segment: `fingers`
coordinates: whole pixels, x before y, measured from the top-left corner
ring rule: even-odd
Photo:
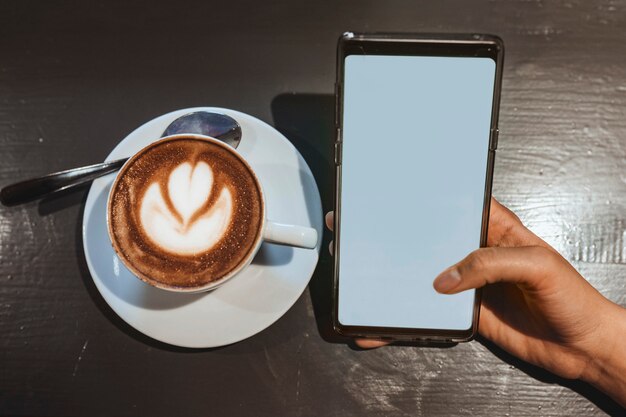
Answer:
[[[434,280],[433,287],[440,293],[454,294],[468,289],[477,288],[496,282],[507,282],[514,283],[537,289],[541,287],[546,277],[555,275],[555,269],[562,268],[562,258],[551,250],[540,246],[532,246],[528,247],[508,248],[482,248],[475,251],[458,263],[444,271]]]
[[[326,226],[329,230],[333,231],[334,215],[334,213],[335,212],[331,211],[325,214],[325,222]],[[331,255],[333,255],[333,241],[331,241],[328,248]]]
[[[334,213],[335,212],[331,211],[325,214],[325,222],[326,226],[329,230],[333,231],[334,221]],[[334,249],[333,245],[333,241],[331,241],[328,248],[331,255],[333,255],[333,251]]]
[[[333,211],[329,211],[331,212],[326,213],[325,218],[325,222],[326,226],[329,230],[333,231],[334,216],[334,212]]]
[[[515,214],[492,197],[490,208],[487,245],[490,246],[507,246],[505,247],[519,246],[524,243],[521,235],[524,235],[524,230],[528,230],[523,225],[519,218]]]
[[[360,348],[365,349],[371,349],[381,347],[389,344],[389,342],[379,340],[369,339],[355,339],[355,342]]]
[[[511,247],[526,246],[541,246],[553,250],[554,249],[524,226],[520,219],[510,210],[501,204],[495,198],[491,198],[491,203],[488,229],[487,246]]]

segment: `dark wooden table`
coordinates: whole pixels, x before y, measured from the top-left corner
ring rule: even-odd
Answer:
[[[494,195],[517,212],[528,226],[564,254],[605,296],[626,305],[626,10],[625,1],[367,1],[248,1],[233,2],[122,2],[53,2],[7,1],[0,3],[0,185],[57,170],[102,161],[121,138],[146,120],[178,108],[212,105],[242,110],[275,125],[298,147],[316,176],[326,211],[332,206],[331,133],[336,40],[342,31],[488,32],[500,35],[507,45]],[[140,334],[118,318],[99,295],[86,268],[79,231],[87,187],[25,205],[0,209],[0,415],[176,416],[180,415],[253,416],[496,415],[596,415],[625,413],[614,402],[585,384],[563,380],[524,364],[481,340],[446,349],[397,347],[362,352],[329,336],[331,262],[325,250],[308,289],[289,312],[266,331],[234,345],[210,350],[187,350],[162,344]]]

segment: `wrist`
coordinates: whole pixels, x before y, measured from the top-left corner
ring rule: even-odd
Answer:
[[[610,302],[603,316],[603,326],[598,332],[598,339],[593,348],[588,352],[589,362],[582,374],[581,379],[609,395],[626,407],[626,345],[622,342],[626,335],[626,309]]]

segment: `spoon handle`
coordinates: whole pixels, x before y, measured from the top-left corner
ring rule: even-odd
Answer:
[[[7,206],[15,205],[40,198],[52,192],[64,190],[86,182],[91,181],[101,176],[119,170],[128,158],[123,159],[71,169],[27,180],[6,186],[0,190],[0,202]]]

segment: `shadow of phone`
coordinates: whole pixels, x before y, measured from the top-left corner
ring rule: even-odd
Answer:
[[[331,159],[334,139],[334,96],[330,94],[286,93],[275,96],[271,103],[271,110],[275,128],[286,136],[301,154],[309,166],[316,180],[320,193],[324,213],[331,210],[333,206],[333,195],[334,163]],[[309,290],[318,329],[320,335],[326,342],[349,344],[353,339],[343,337],[335,332],[332,327],[333,287],[332,286],[333,261],[327,248],[333,235],[329,232],[324,234],[319,261],[309,285]]]

